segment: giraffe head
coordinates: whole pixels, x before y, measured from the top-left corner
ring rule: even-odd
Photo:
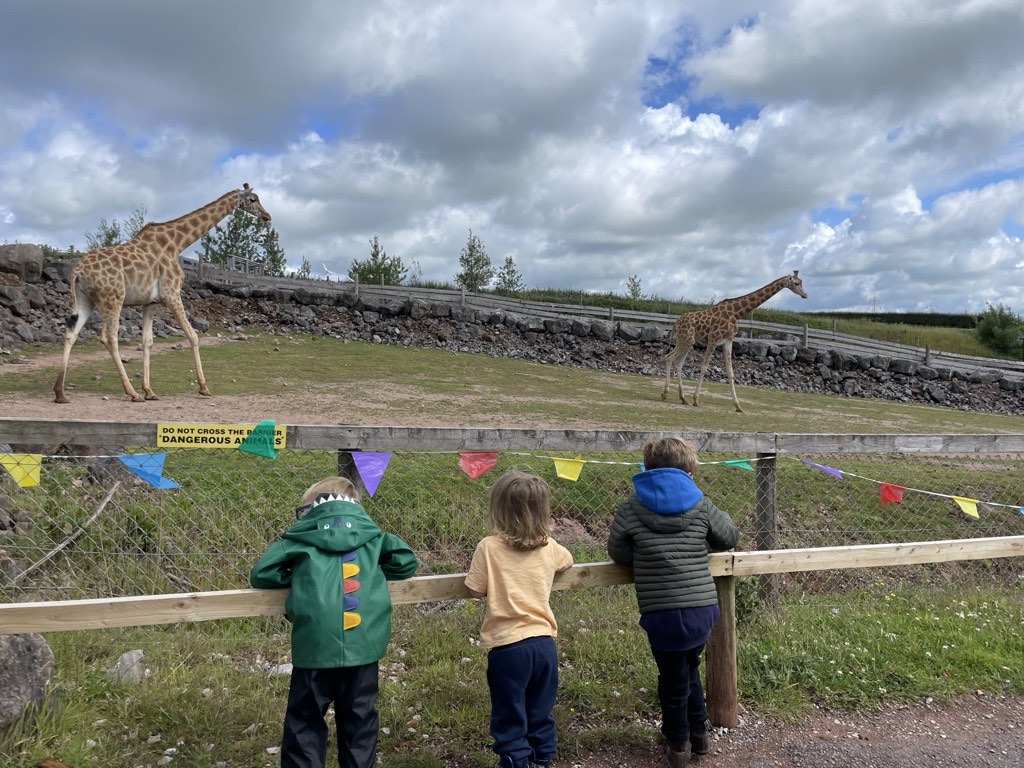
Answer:
[[[805,300],[807,296],[803,286],[802,280],[798,277],[798,270],[794,270],[793,275],[784,277],[784,286],[788,288]]]
[[[244,183],[243,189],[238,192],[238,200],[237,207],[250,214],[255,216],[264,221],[271,221],[271,214],[262,206],[256,193],[250,187],[248,183]]]

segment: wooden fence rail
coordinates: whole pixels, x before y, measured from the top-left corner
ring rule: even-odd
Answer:
[[[709,710],[714,725],[732,727],[738,723],[737,651],[735,576],[904,565],[1024,556],[1024,536],[925,542],[764,551],[735,551],[710,554],[710,566],[718,589],[721,614],[707,647],[707,679]],[[287,590],[241,590],[80,600],[31,602],[0,605],[0,634],[77,630],[178,623],[283,614]],[[407,604],[471,598],[464,584],[465,574],[417,577],[389,585],[394,604]],[[554,579],[555,590],[570,590],[632,583],[632,569],[607,562],[578,564]]]

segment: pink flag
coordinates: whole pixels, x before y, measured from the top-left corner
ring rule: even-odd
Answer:
[[[473,479],[477,478],[496,464],[498,455],[497,452],[476,451],[472,452],[461,452],[459,455],[459,465],[466,474]]]
[[[352,451],[351,456],[368,494],[372,497],[376,490],[392,455],[392,452],[374,452]]]
[[[903,494],[906,489],[904,487],[884,482],[880,482],[880,499],[882,503],[893,502],[899,502],[903,499]]]

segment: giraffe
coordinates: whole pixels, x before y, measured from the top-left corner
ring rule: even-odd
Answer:
[[[723,347],[726,374],[731,388],[732,400],[737,412],[743,412],[736,395],[732,365],[732,342],[738,331],[737,320],[749,313],[782,290],[788,288],[802,298],[808,298],[797,270],[791,275],[783,276],[749,294],[724,300],[706,309],[682,314],[676,324],[676,345],[667,358],[665,383],[661,397],[662,401],[666,401],[673,370],[678,378],[679,398],[685,404],[686,400],[683,394],[681,368],[695,343],[703,344],[705,348],[692,404],[697,407],[701,387],[714,351],[719,345]]]
[[[167,222],[145,224],[130,241],[89,251],[72,268],[69,279],[72,314],[67,317],[62,364],[54,387],[55,403],[69,403],[63,389],[72,347],[94,309],[101,315],[102,323],[101,340],[117,367],[125,393],[135,402],[158,399],[150,386],[150,352],[153,341],[152,328],[155,309],[158,304],[166,306],[189,339],[194,359],[199,393],[206,396],[211,394],[202,370],[198,336],[187,318],[180,293],[184,280],[184,273],[177,256],[237,207],[267,222],[272,219],[255,193],[246,182],[241,190],[232,190],[194,211]],[[143,396],[138,393],[129,380],[119,353],[118,334],[120,313],[123,306],[142,306]]]

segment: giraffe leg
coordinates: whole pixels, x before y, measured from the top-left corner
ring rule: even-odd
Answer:
[[[142,328],[143,370],[142,388],[146,400],[155,400],[159,399],[152,389],[150,383],[150,359],[153,342],[153,318],[156,305],[150,304],[143,307]]]
[[[728,380],[730,385],[732,398],[733,403],[737,412],[742,413],[744,412],[738,400],[735,389],[734,378],[732,364],[732,340],[728,340],[723,347],[723,352],[725,360],[725,368]]]
[[[82,329],[87,322],[93,310],[93,306],[84,290],[80,289],[76,292],[73,279],[71,290],[75,314],[68,317],[65,333],[64,347],[61,368],[54,386],[55,403],[65,404],[70,402],[65,395],[65,380],[72,348]]]
[[[178,294],[173,294],[164,300],[172,311],[179,325],[188,337],[193,354],[199,394],[210,397],[210,391],[204,376],[200,355],[198,335],[187,318],[186,312]]]
[[[695,407],[699,406],[699,394],[715,348],[715,346],[709,342],[702,359],[701,367],[694,394],[693,399],[693,404]]]
[[[687,403],[683,390],[682,368],[689,355],[693,348],[692,342],[686,349],[682,356],[677,361],[675,369],[675,374],[677,378],[678,397],[681,403],[686,405]]]
[[[661,401],[666,401],[669,388],[671,383],[671,379],[673,370],[677,370],[677,363],[681,355],[681,347],[677,344],[669,354],[666,359],[665,376],[665,381],[661,397]]]
[[[144,402],[144,398],[133,387],[127,374],[119,353],[118,331],[119,327],[120,304],[112,311],[103,311],[104,319],[101,340],[111,356],[119,373],[125,393],[131,397],[132,402]]]

